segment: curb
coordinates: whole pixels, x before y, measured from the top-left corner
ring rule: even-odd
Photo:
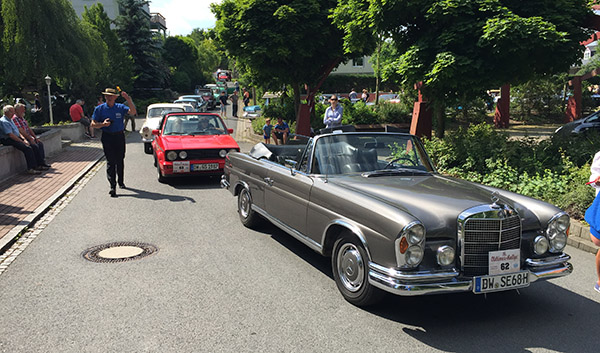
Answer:
[[[600,248],[593,243],[590,239],[590,231],[588,226],[586,226],[577,220],[571,219],[571,223],[570,228],[569,235],[567,239],[567,244],[571,246],[590,253],[595,254],[600,250]]]

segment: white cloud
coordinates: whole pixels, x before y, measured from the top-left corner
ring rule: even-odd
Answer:
[[[221,1],[209,0],[151,0],[150,5],[150,11],[159,13],[166,18],[167,33],[171,35],[186,35],[191,33],[194,28],[210,28],[214,27],[216,19],[210,10],[210,4]]]

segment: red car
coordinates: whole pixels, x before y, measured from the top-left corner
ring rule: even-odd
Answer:
[[[167,114],[163,120],[159,129],[151,131],[154,136],[152,144],[155,163],[158,173],[158,182],[165,182],[167,178],[179,176],[194,175],[218,175],[222,174],[227,153],[233,151],[240,151],[239,146],[230,134],[233,133],[233,129],[228,129],[219,115],[211,113],[175,113]]]

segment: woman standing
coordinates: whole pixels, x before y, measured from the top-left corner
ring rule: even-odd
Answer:
[[[329,100],[331,105],[326,109],[324,116],[323,123],[325,124],[326,128],[330,128],[337,127],[342,125],[342,121],[343,107],[338,104],[338,99],[336,95],[332,95]]]

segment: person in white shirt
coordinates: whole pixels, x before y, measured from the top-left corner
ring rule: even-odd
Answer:
[[[331,105],[326,109],[324,116],[323,122],[327,128],[340,127],[342,124],[343,107],[338,104],[338,99],[336,95],[332,95],[329,100]]]

